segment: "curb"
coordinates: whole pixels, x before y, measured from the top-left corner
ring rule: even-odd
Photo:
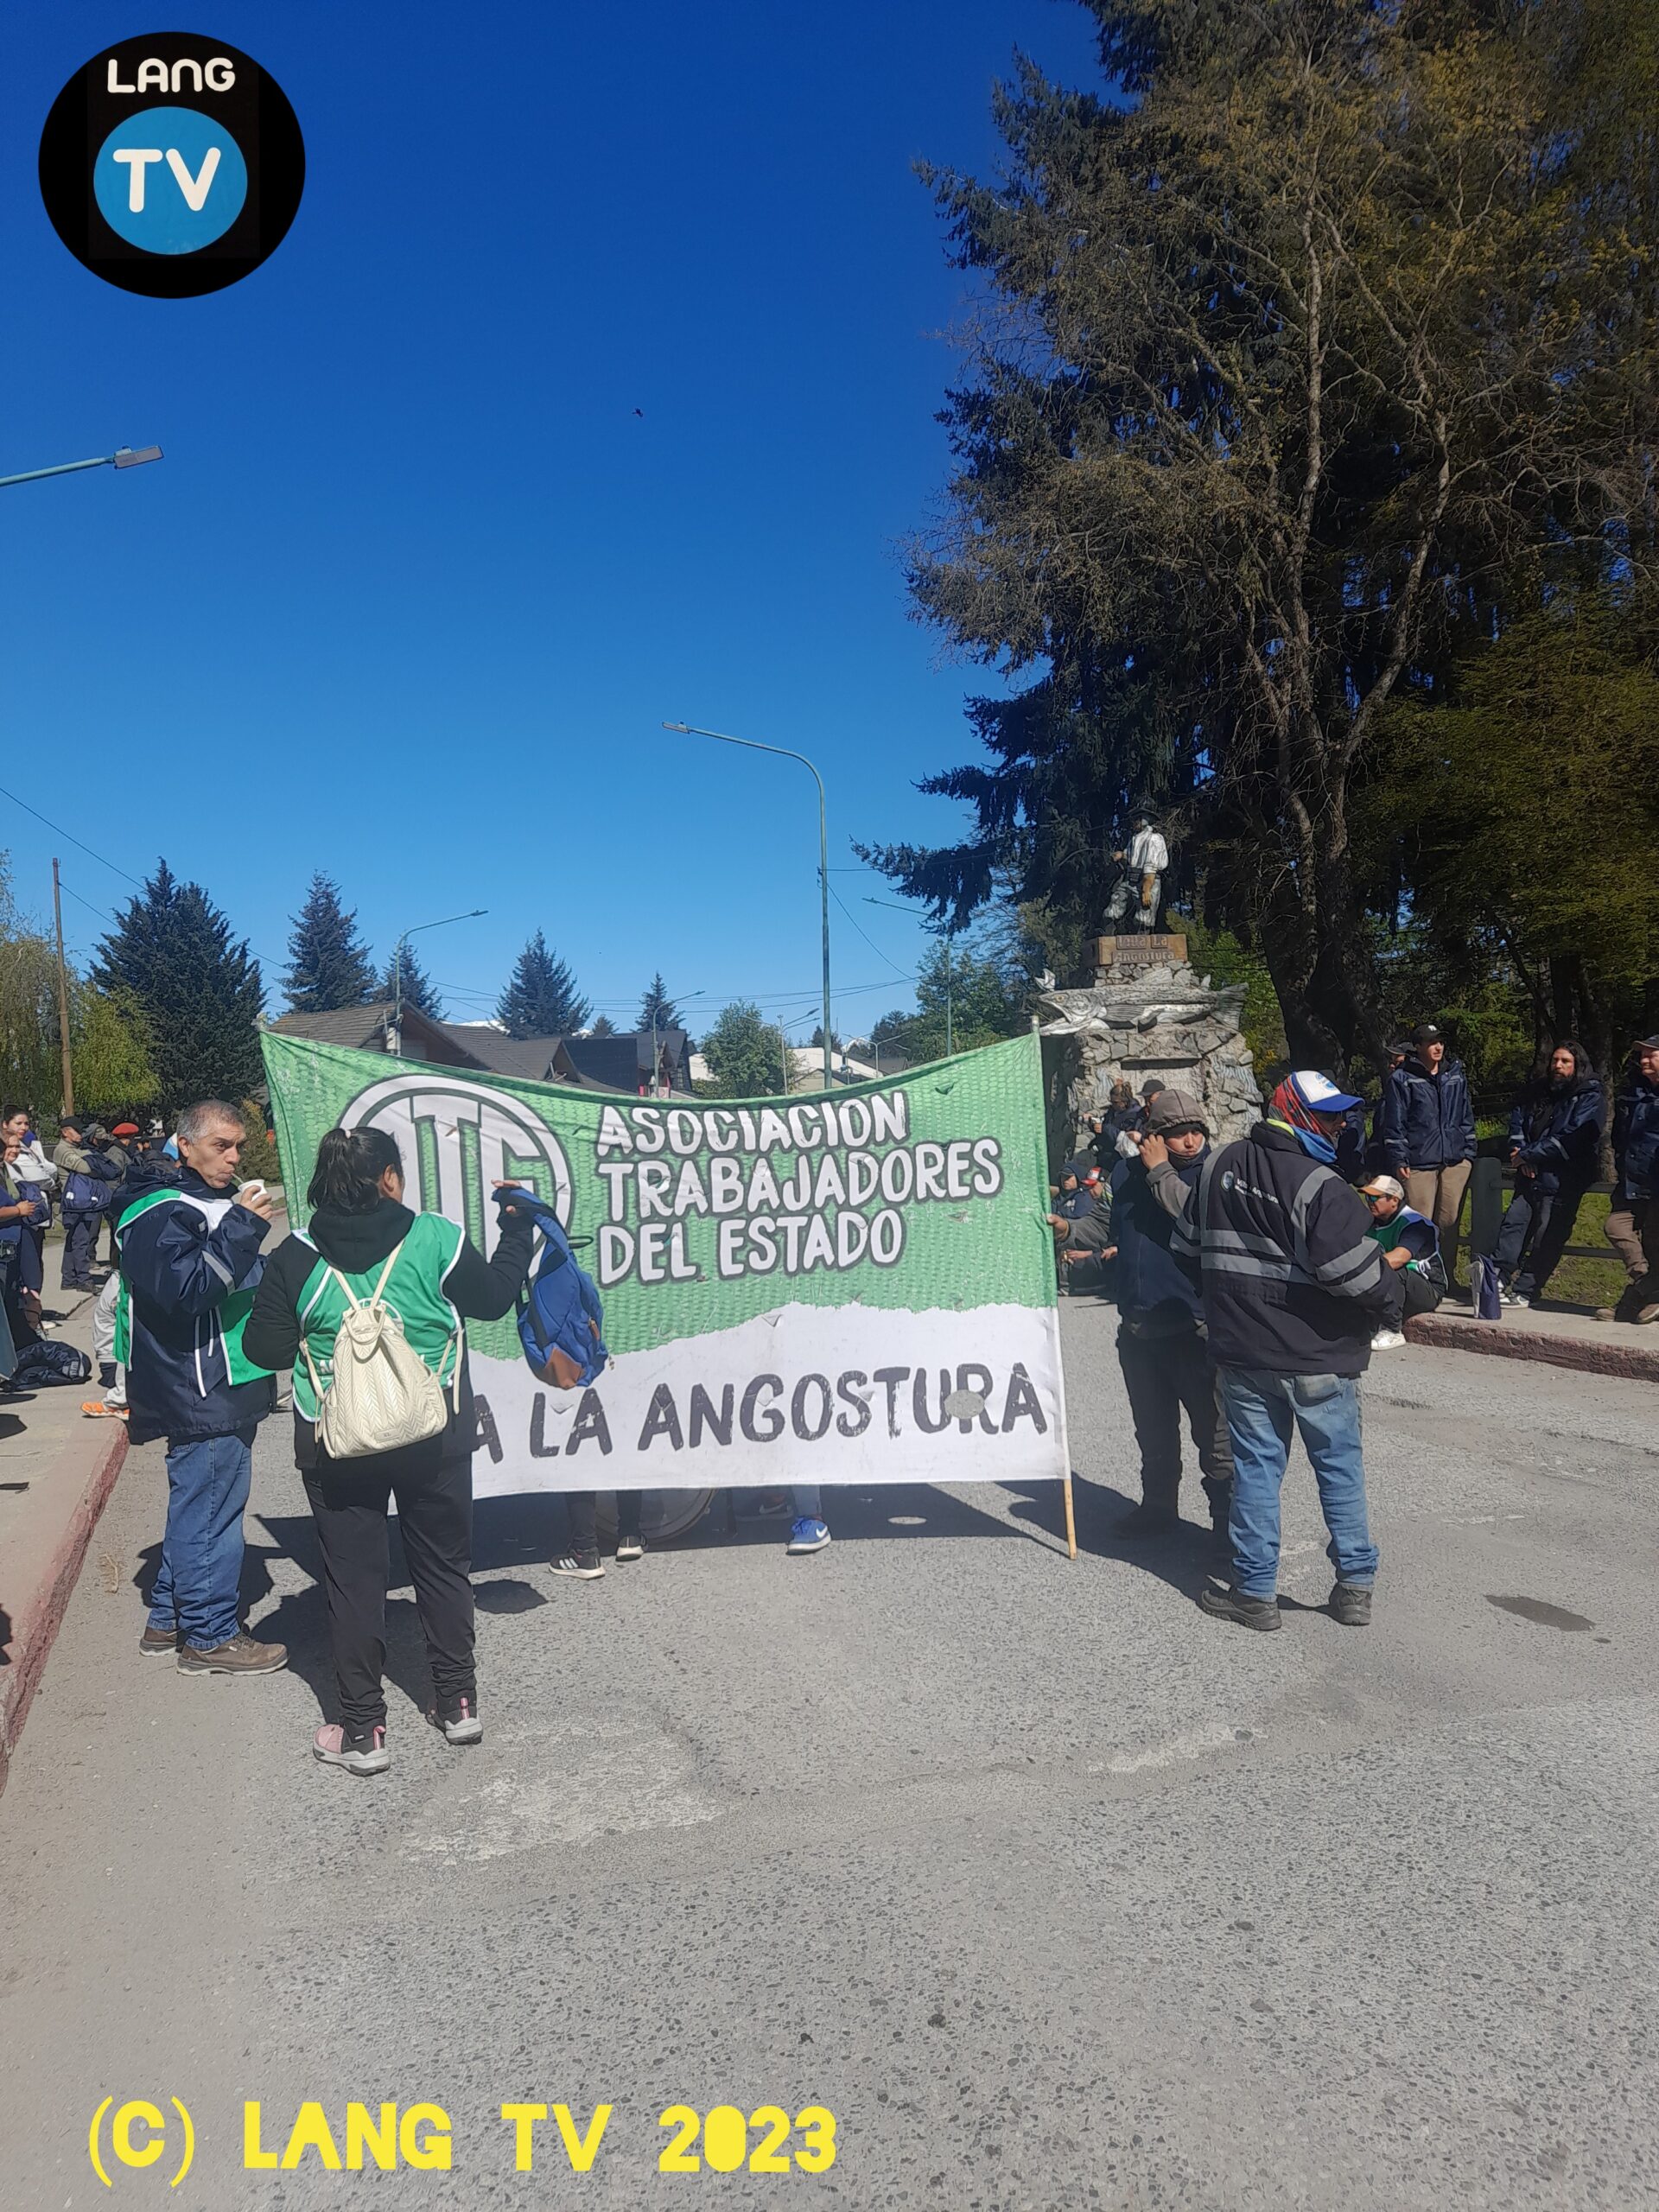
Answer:
[[[1409,1317],[1403,1332],[1411,1344],[1540,1363],[1614,1377],[1659,1382],[1659,1349],[1599,1342],[1582,1338],[1548,1335],[1498,1323],[1452,1318],[1437,1313]]]
[[[9,1634],[10,1664],[0,1669],[0,1792],[4,1789],[11,1759],[99,1517],[111,1493],[127,1453],[129,1440],[124,1422],[110,1422],[88,1465],[85,1445],[76,1441],[58,1455],[42,1486],[60,1484],[75,1501],[38,1567],[25,1568],[29,1586],[18,1592]]]

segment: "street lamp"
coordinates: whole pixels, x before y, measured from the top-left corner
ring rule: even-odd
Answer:
[[[160,460],[164,456],[159,445],[136,449],[124,446],[111,454],[0,477],[0,488],[29,481],[108,466],[121,469]]]
[[[930,924],[924,922],[922,925],[943,942],[944,950],[947,1028],[947,1058],[954,1052],[952,988],[950,944],[954,932],[954,925]],[[877,899],[867,894],[864,902],[909,913],[912,911],[897,903]]]
[[[397,940],[394,954],[394,1006],[391,1034],[394,1040],[391,1048],[396,1056],[402,1057],[401,1014],[402,1010],[402,976],[404,949],[408,938],[414,934],[455,923],[462,919],[478,918],[486,913],[488,910],[478,909],[412,927],[404,931]]]
[[[822,1007],[823,1087],[827,1091],[831,1086],[830,957],[826,802],[823,779],[815,765],[805,755],[795,751],[683,723],[665,721],[661,726],[671,732],[699,735],[798,760],[812,772],[817,786],[820,823],[820,869],[822,899]]]

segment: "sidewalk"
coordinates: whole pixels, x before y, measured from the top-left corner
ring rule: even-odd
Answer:
[[[1405,1323],[1405,1334],[1411,1344],[1539,1362],[1602,1375],[1659,1382],[1659,1326],[1596,1322],[1592,1308],[1547,1302],[1541,1308],[1504,1308],[1502,1321],[1478,1321],[1465,1301],[1448,1299],[1433,1314],[1412,1318]]]
[[[100,1395],[94,1376],[86,1384],[55,1383],[0,1398],[0,1789],[67,1603],[79,1573],[93,1531],[126,1455],[127,1438],[124,1422],[88,1420],[79,1410],[83,1400]],[[50,1330],[52,1338],[90,1353],[93,1297],[48,1288],[45,1305],[67,1317]]]

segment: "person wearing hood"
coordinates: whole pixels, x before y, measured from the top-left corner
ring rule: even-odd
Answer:
[[[1315,1475],[1337,1577],[1330,1610],[1344,1626],[1369,1625],[1379,1554],[1370,1535],[1362,1452],[1358,1382],[1379,1327],[1397,1328],[1404,1299],[1399,1274],[1385,1264],[1365,1203],[1335,1172],[1336,1143],[1354,1100],[1319,1072],[1292,1073],[1275,1088],[1266,1120],[1204,1161],[1190,1210],[1176,1224],[1171,1249],[1198,1274],[1211,1356],[1217,1367],[1235,1469],[1230,1526],[1233,1580],[1226,1591],[1207,1586],[1199,1604],[1214,1617],[1255,1630],[1277,1630],[1281,1484],[1293,1439],[1299,1432]]]
[[[1232,1456],[1210,1357],[1200,1290],[1170,1251],[1177,1221],[1185,1214],[1208,1154],[1208,1133],[1200,1101],[1183,1090],[1166,1088],[1150,1103],[1146,1136],[1136,1159],[1119,1161],[1110,1178],[1110,1230],[1117,1262],[1116,1292],[1120,1324],[1116,1346],[1141,1459],[1141,1503],[1118,1528],[1124,1535],[1161,1533],[1178,1526],[1183,1412],[1198,1459],[1213,1531],[1225,1537],[1231,1496]]]
[[[1603,1121],[1604,1090],[1581,1045],[1567,1039],[1554,1046],[1545,1066],[1516,1100],[1509,1123],[1508,1156],[1516,1180],[1501,1225],[1494,1255],[1504,1305],[1524,1308],[1541,1296],[1571,1237],[1583,1197],[1597,1174]]]
[[[1644,1039],[1634,1050],[1630,1072],[1615,1103],[1612,1138],[1616,1181],[1605,1233],[1624,1264],[1630,1282],[1615,1306],[1599,1310],[1597,1319],[1650,1325],[1659,1319],[1659,1034]]]
[[[1469,1086],[1461,1063],[1447,1057],[1444,1037],[1436,1024],[1425,1021],[1411,1032],[1410,1052],[1387,1077],[1379,1106],[1376,1166],[1402,1182],[1410,1208],[1434,1224],[1449,1283],[1456,1281],[1461,1210],[1477,1150],[1477,1135]]]
[[[389,1507],[393,1497],[432,1677],[434,1698],[425,1717],[454,1745],[480,1742],[472,1580],[472,1459],[477,1422],[466,1350],[465,1319],[496,1320],[511,1313],[531,1263],[535,1224],[517,1186],[498,1183],[499,1236],[491,1261],[445,1216],[406,1207],[402,1159],[393,1138],[378,1128],[365,1127],[325,1133],[307,1194],[312,1218],[277,1249],[258,1287],[245,1336],[249,1357],[274,1370],[293,1368],[295,1453],[317,1526],[340,1718],[315,1732],[314,1757],[359,1777],[388,1769],[385,1681]],[[374,1300],[397,1317],[404,1339],[446,1389],[446,1426],[423,1440],[361,1457],[331,1459],[316,1426],[340,1332],[352,1304]]]

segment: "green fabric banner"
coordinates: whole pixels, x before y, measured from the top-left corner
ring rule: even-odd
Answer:
[[[1033,1034],[870,1084],[751,1102],[634,1098],[403,1061],[266,1032],[263,1045],[289,1201],[297,1227],[321,1135],[330,1127],[371,1124],[393,1137],[404,1159],[410,1205],[448,1215],[486,1253],[494,1243],[493,1180],[524,1181],[556,1208],[601,1289],[613,1365],[588,1392],[550,1390],[530,1374],[512,1321],[468,1325],[475,1389],[482,1399],[478,1491],[683,1486],[749,1482],[1016,1479],[1065,1471],[1039,1041]]]

